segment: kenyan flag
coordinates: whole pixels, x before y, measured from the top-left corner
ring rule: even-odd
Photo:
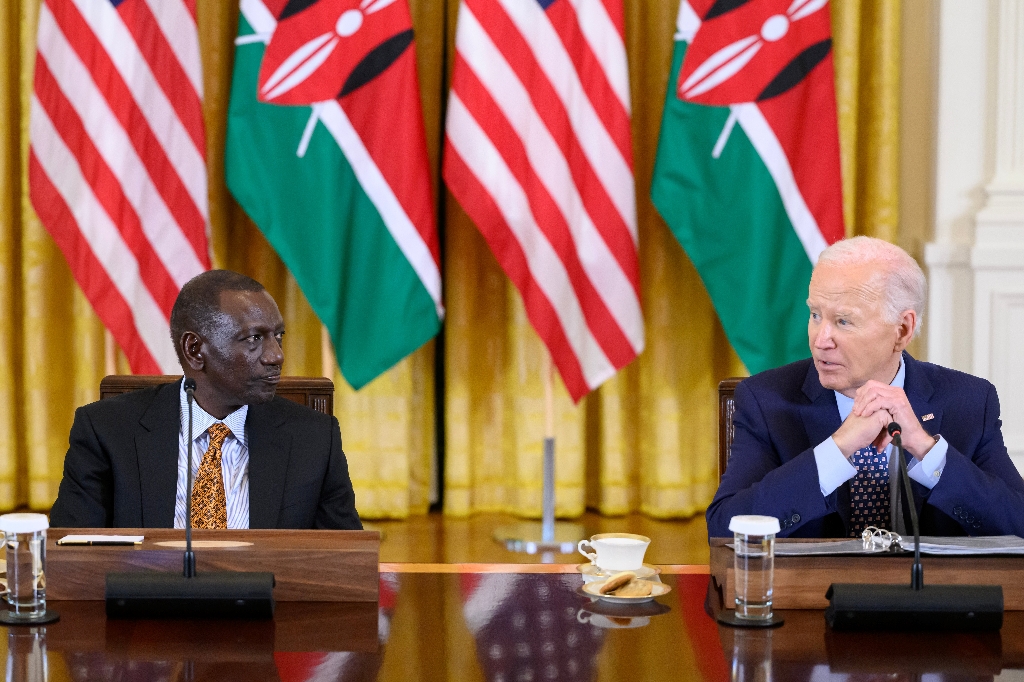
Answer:
[[[808,356],[806,294],[813,264],[824,247],[844,237],[839,150],[828,0],[683,0],[678,17],[672,74],[666,100],[652,187],[653,202],[689,255],[708,291],[731,343],[751,374]]]
[[[242,0],[228,122],[226,170],[228,188],[281,256],[331,335],[341,372],[352,386],[358,389],[436,335],[443,315],[437,229],[433,210],[410,15],[406,0]]]

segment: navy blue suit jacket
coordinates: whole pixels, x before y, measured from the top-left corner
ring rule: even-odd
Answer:
[[[821,493],[813,448],[831,436],[841,425],[834,392],[821,386],[814,364],[809,358],[742,380],[735,391],[735,434],[728,466],[706,515],[709,537],[729,537],[728,524],[733,515],[754,514],[779,517],[782,537],[847,537],[850,523],[849,482],[824,498]],[[1024,481],[1009,457],[1002,437],[998,399],[994,385],[983,379],[915,359],[905,352],[906,376],[904,390],[918,418],[930,414],[935,417],[921,423],[930,434],[941,434],[948,443],[946,466],[932,491],[913,481],[911,485],[920,520],[921,534],[942,536],[1011,534],[1024,537]]]

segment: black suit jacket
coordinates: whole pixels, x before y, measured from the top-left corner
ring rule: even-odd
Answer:
[[[779,517],[782,537],[846,537],[850,524],[849,481],[824,498],[821,494],[813,448],[831,436],[841,425],[834,391],[823,388],[810,358],[756,375],[741,382],[736,388],[735,437],[728,466],[706,515],[709,537],[732,536],[727,527],[732,516],[749,513]],[[948,444],[945,467],[937,484],[931,490],[911,480],[922,534],[938,536],[1024,534],[1024,481],[1009,457],[1002,438],[999,405],[995,387],[984,379],[915,359],[903,353],[906,370],[904,390],[918,419],[933,415],[921,424],[930,434],[941,434]]]
[[[125,394],[83,406],[76,411],[57,500],[51,509],[50,524],[57,527],[173,528],[176,492],[179,440],[179,381]],[[269,403],[249,406],[246,422],[249,454],[249,527],[255,529],[361,529],[337,419],[277,397]]]

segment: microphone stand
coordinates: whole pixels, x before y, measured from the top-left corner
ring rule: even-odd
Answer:
[[[191,464],[193,455],[193,409],[195,380],[187,378],[184,382],[188,403],[188,435],[186,488],[187,488],[185,516],[186,538],[186,549],[184,555],[183,577],[193,579],[196,575],[196,563],[192,545],[191,501],[192,497],[192,468]]]
[[[825,594],[830,603],[825,612],[825,620],[834,630],[889,631],[993,631],[1002,628],[1004,606],[1002,586],[980,585],[935,585],[924,587],[923,568],[920,557],[920,527],[903,448],[900,425],[893,421],[887,428],[896,449],[900,472],[898,482],[908,503],[915,542],[910,585],[886,584],[833,583]]]
[[[917,592],[924,587],[923,576],[923,567],[920,556],[920,530],[915,500],[911,488],[899,424],[891,421],[887,429],[892,438],[893,445],[897,448],[897,456],[900,472],[899,480],[904,494],[908,502],[912,527],[914,534],[914,560],[911,572],[911,588]]]

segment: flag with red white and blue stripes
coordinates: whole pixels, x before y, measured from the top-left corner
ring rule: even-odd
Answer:
[[[95,311],[124,351],[134,373],[180,373],[173,345],[169,341],[169,314],[182,284],[209,267],[207,176],[202,100],[203,90],[195,0],[44,0],[40,8],[34,88],[30,104],[29,186],[33,208],[65,256],[73,274]]]
[[[547,347],[571,396],[577,401],[634,359],[644,347],[637,245],[637,229],[630,122],[630,93],[625,46],[622,0],[462,0],[458,18],[455,61],[447,114],[444,176],[450,190],[480,230],[506,273],[520,292],[531,323]]]

